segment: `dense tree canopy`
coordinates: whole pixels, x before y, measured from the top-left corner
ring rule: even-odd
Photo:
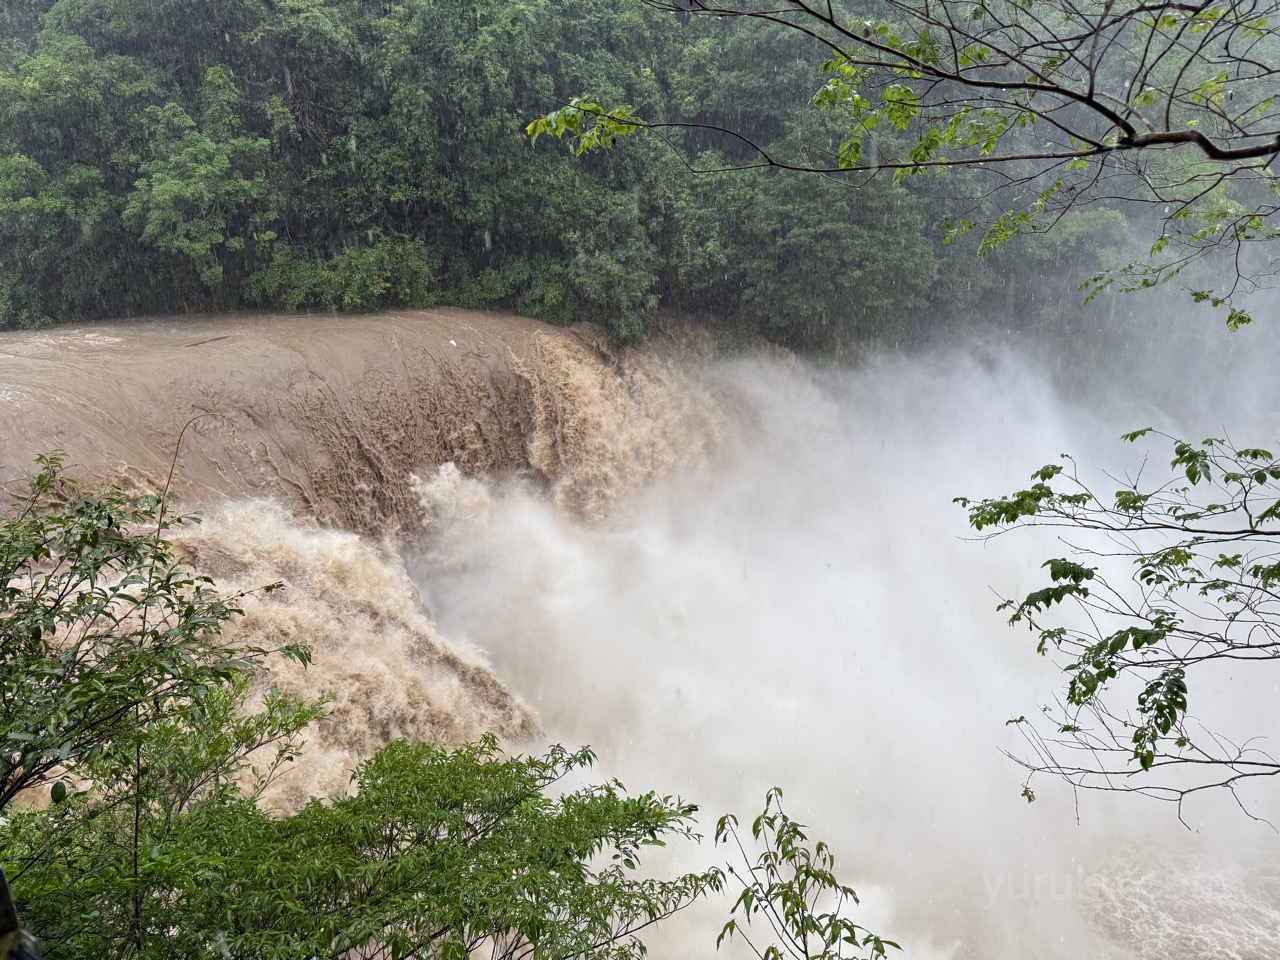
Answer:
[[[432,305],[499,306],[556,322],[596,320],[622,341],[638,338],[665,309],[802,348],[833,349],[873,336],[899,337],[912,323],[984,311],[989,298],[1024,313],[1032,288],[1016,264],[974,263],[969,239],[958,256],[947,256],[939,223],[948,208],[925,181],[878,185],[873,191],[759,171],[728,180],[697,177],[664,144],[639,142],[576,163],[550,142],[530,147],[524,125],[584,90],[666,121],[741,127],[770,149],[802,152],[839,134],[844,119],[810,109],[819,45],[793,43],[777,23],[745,31],[705,16],[687,23],[637,0],[398,2],[225,0],[192,6],[160,0],[23,0],[0,12],[0,328],[145,313],[246,308],[356,310]],[[696,128],[678,130],[682,154],[703,167],[744,162],[743,144]],[[1078,232],[1053,254],[1075,265],[1054,270],[1066,292],[1100,266]]]
[[[1269,220],[1277,210],[1272,162],[1280,152],[1280,127],[1274,101],[1280,89],[1280,54],[1275,3],[1119,3],[1088,0],[954,0],[782,0],[643,0],[681,20],[770,27],[812,53],[811,105],[833,119],[834,135],[815,140],[808,151],[760,137],[750,124],[707,117],[659,116],[591,90],[531,124],[530,133],[568,136],[579,155],[641,129],[656,134],[703,171],[779,169],[861,181],[888,173],[894,183],[926,173],[966,171],[979,190],[954,189],[942,225],[949,241],[980,227],[982,252],[1014,236],[1047,230],[1068,214],[1095,207],[1122,211],[1149,232],[1150,257],[1107,264],[1086,283],[1094,293],[1116,284],[1128,291],[1175,281],[1197,301],[1220,307],[1233,328],[1252,319],[1236,295],[1252,291],[1277,263],[1265,245],[1280,235]],[[692,155],[684,143],[690,124],[733,145],[737,157],[725,160]]]

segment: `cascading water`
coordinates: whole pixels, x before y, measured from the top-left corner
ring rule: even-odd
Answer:
[[[30,419],[6,419],[6,471],[37,442],[53,439],[98,473],[145,482],[163,474],[176,430],[196,411],[221,415],[186,440],[184,497],[208,508],[208,521],[179,540],[195,563],[235,589],[283,578],[289,589],[251,602],[238,629],[263,639],[308,639],[317,659],[306,675],[280,664],[271,679],[290,692],[333,694],[333,720],[314,731],[306,767],[281,783],[278,802],[292,806],[309,792],[341,789],[354,756],[395,735],[455,743],[491,729],[516,745],[540,739],[596,745],[605,775],[689,796],[711,812],[753,813],[767,785],[783,785],[790,811],[835,846],[843,877],[865,894],[864,923],[905,943],[905,958],[1143,958],[1280,958],[1280,884],[1271,834],[1209,806],[1193,811],[1193,835],[1164,806],[1071,795],[1045,782],[1034,805],[1020,799],[1021,771],[998,752],[1021,744],[1004,722],[1051,696],[1062,677],[995,613],[993,587],[1009,595],[1038,584],[1043,538],[971,542],[952,496],[1004,493],[1061,451],[1098,452],[1099,441],[1168,414],[1158,389],[1121,389],[1081,375],[1069,395],[1054,387],[1044,365],[1012,352],[951,350],[914,358],[882,358],[853,370],[818,370],[776,353],[715,363],[699,336],[678,336],[619,357],[593,339],[507,318],[449,312],[390,318],[278,318],[268,323],[59,331],[68,352],[55,354],[34,334],[0,340],[0,401]],[[652,937],[654,956],[711,956],[722,903]],[[716,855],[707,847],[670,853],[682,866],[705,865]],[[1248,732],[1274,733],[1264,715]]]
[[[228,638],[269,650],[303,638],[312,648],[314,661],[307,669],[284,657],[273,658],[265,681],[289,695],[328,699],[325,718],[308,733],[305,762],[276,781],[266,799],[274,806],[295,810],[312,795],[335,795],[347,790],[355,763],[392,739],[404,738],[457,746],[490,731],[511,743],[525,742],[540,733],[536,715],[503,685],[479,650],[442,636],[426,612],[398,556],[389,544],[371,543],[351,533],[299,523],[270,501],[246,501],[218,507],[199,525],[181,529],[174,538],[179,550],[224,590],[248,592],[241,605],[246,613],[229,628]],[[252,592],[258,586],[282,581],[284,589],[267,595]]]
[[[1280,957],[1280,898],[1264,866],[1245,866],[1175,824],[1172,811],[1096,797],[1073,798],[1047,784],[1034,806],[1019,797],[1020,771],[996,749],[1021,745],[1004,723],[1051,694],[1060,677],[994,611],[992,584],[1011,591],[1036,585],[1042,543],[966,542],[963,514],[947,495],[1007,489],[1059,452],[1096,445],[1097,420],[1063,402],[1035,366],[1014,355],[977,360],[953,355],[889,362],[857,373],[817,372],[769,361],[727,363],[708,372],[714,394],[732,397],[739,442],[721,469],[698,476],[674,473],[627,502],[606,523],[584,526],[535,493],[442,482],[419,485],[434,524],[416,576],[443,629],[488,649],[496,668],[536,707],[551,738],[594,743],[624,780],[679,789],[712,809],[751,813],[768,785],[783,784],[798,814],[845,854],[846,873],[868,887],[871,925],[907,942],[907,957]],[[712,942],[714,929],[670,945],[673,956]]]

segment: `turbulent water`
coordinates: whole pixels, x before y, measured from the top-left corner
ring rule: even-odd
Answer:
[[[289,589],[252,602],[238,629],[263,639],[306,638],[317,650],[311,670],[275,665],[272,680],[291,692],[333,694],[333,717],[313,733],[307,769],[281,785],[281,803],[343,786],[354,757],[397,735],[456,743],[491,729],[515,745],[559,740],[596,745],[604,770],[635,786],[682,792],[709,810],[753,814],[768,784],[783,785],[790,811],[835,846],[844,877],[865,893],[862,920],[904,944],[906,958],[1280,958],[1280,877],[1272,834],[1208,806],[1192,811],[1193,834],[1162,806],[1068,795],[1046,782],[1035,805],[1020,799],[1021,772],[998,751],[1019,746],[1003,723],[1052,694],[1060,676],[994,612],[994,594],[1032,586],[1045,544],[1026,540],[969,541],[951,496],[1002,493],[1062,451],[1098,452],[1099,439],[1154,420],[1180,423],[1159,383],[1096,376],[1054,381],[1039,362],[1011,352],[952,349],[917,358],[885,357],[851,370],[818,370],[776,353],[716,362],[702,337],[663,335],[639,352],[612,353],[588,330],[556,331],[514,318],[449,311],[388,317],[181,321],[9,336],[0,341],[3,468],[12,476],[33,452],[56,441],[93,477],[162,483],[180,427],[199,412],[179,455],[179,491],[208,518],[179,542],[195,563],[232,587],[284,579]],[[710,956],[723,904],[654,936],[654,956]],[[672,852],[676,866],[706,865],[715,851]],[[1274,717],[1244,717],[1265,733]]]

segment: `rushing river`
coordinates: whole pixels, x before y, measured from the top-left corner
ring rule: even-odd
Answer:
[[[87,477],[147,486],[165,475],[178,431],[197,414],[179,455],[179,494],[208,518],[180,540],[194,561],[230,587],[284,579],[290,589],[252,604],[238,630],[311,640],[317,661],[305,675],[281,665],[274,680],[292,691],[334,694],[334,716],[314,735],[309,766],[275,798],[291,805],[312,791],[340,789],[354,756],[398,735],[457,743],[491,729],[516,746],[558,741],[595,745],[603,773],[639,788],[683,793],[709,811],[754,814],[768,785],[782,785],[790,812],[834,846],[844,878],[864,893],[864,923],[904,943],[906,958],[1280,958],[1280,870],[1274,833],[1211,803],[1192,810],[1190,831],[1163,805],[1071,793],[1042,781],[1034,805],[1020,798],[1022,772],[999,752],[1022,744],[1005,722],[1051,697],[1062,676],[995,612],[996,595],[1036,586],[1045,539],[969,540],[954,496],[1005,493],[1064,450],[1125,465],[1113,436],[1139,425],[1212,432],[1230,401],[1249,426],[1275,434],[1265,358],[1248,349],[1224,361],[1174,340],[1170,355],[1084,369],[1013,350],[946,348],[911,357],[870,357],[854,369],[816,369],[772,350],[716,361],[702,336],[667,334],[640,351],[616,355],[588,331],[555,331],[513,318],[448,312],[390,317],[177,321],[10,335],[0,340],[3,469],[12,477],[36,450],[59,444]],[[653,956],[710,956],[725,906],[717,903],[652,938]],[[710,844],[669,854],[678,867],[712,863]],[[1241,717],[1253,733],[1276,733],[1274,710]],[[1242,389],[1252,368],[1262,393]]]

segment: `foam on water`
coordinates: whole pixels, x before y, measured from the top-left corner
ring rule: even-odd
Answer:
[[[444,638],[429,616],[397,553],[390,545],[370,543],[357,535],[296,522],[277,506],[260,500],[225,505],[198,526],[184,528],[174,541],[196,567],[213,576],[224,592],[247,591],[282,580],[285,588],[269,594],[251,593],[242,604],[245,614],[227,630],[228,639],[270,649],[301,641],[313,647],[314,662],[307,669],[282,657],[273,657],[263,681],[290,695],[328,699],[327,716],[309,732],[303,761],[276,784],[267,799],[278,807],[295,808],[310,797],[344,793],[356,763],[392,739],[405,738],[456,746],[492,731],[511,745],[526,742],[540,731],[535,715],[493,672],[486,658],[472,646]]]

